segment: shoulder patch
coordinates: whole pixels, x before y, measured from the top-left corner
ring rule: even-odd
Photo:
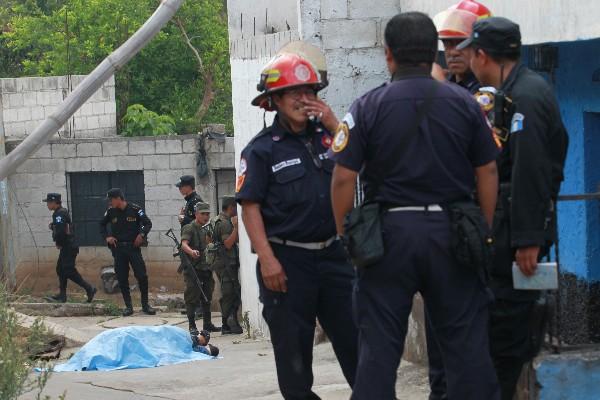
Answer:
[[[242,175],[246,173],[247,169],[247,162],[245,158],[246,157],[241,157],[240,162],[239,171],[239,175]]]
[[[343,119],[343,123],[344,121],[347,125],[349,130],[352,130],[355,126],[355,122],[352,114],[351,113],[347,113]]]
[[[515,113],[513,116],[511,123],[511,133],[516,133],[523,130],[525,117],[523,114],[519,113]]]
[[[62,216],[58,216],[55,218],[55,222],[57,223],[61,223],[62,221]]]
[[[348,143],[350,134],[350,130],[348,125],[346,122],[342,122],[339,126],[337,131],[334,137],[331,149],[336,153],[343,151],[346,147]]]
[[[137,212],[137,214],[141,217],[143,217],[145,215],[143,210],[141,209],[140,208]]]

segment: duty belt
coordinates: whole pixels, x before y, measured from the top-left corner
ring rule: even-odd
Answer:
[[[267,239],[273,243],[282,245],[287,246],[300,248],[308,250],[321,250],[326,248],[332,245],[335,241],[336,237],[334,236],[325,241],[321,242],[309,242],[307,243],[281,239],[277,237],[271,237]]]
[[[439,205],[435,204],[431,205],[421,206],[410,206],[396,207],[390,208],[386,211],[391,212],[415,211],[430,212],[442,212],[443,208]]]

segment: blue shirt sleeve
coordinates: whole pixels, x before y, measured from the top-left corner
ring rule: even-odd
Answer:
[[[473,136],[469,146],[468,153],[469,158],[473,167],[477,168],[487,164],[495,160],[501,152],[494,136],[491,125],[478,104],[474,99],[469,98],[468,105],[470,113],[472,116]]]
[[[360,171],[365,161],[368,139],[369,128],[368,123],[363,116],[363,108],[362,99],[359,99],[354,102],[349,111],[344,118],[333,139],[333,143],[329,152],[329,157],[338,164],[356,172]]]
[[[236,201],[240,203],[245,200],[259,203],[263,201],[267,193],[269,176],[269,170],[268,163],[263,154],[259,154],[255,144],[251,144],[242,151],[236,186]]]

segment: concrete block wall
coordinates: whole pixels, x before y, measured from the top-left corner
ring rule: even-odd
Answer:
[[[56,262],[58,254],[52,241],[49,229],[50,213],[41,201],[47,192],[58,192],[62,194],[65,206],[70,209],[68,174],[74,172],[115,171],[143,171],[145,190],[145,208],[154,225],[149,237],[149,248],[142,249],[148,266],[154,270],[156,279],[151,279],[153,286],[161,286],[160,277],[173,280],[177,263],[172,256],[172,242],[163,234],[172,227],[179,235],[177,215],[185,203],[175,185],[181,175],[196,175],[197,135],[187,136],[85,139],[54,140],[45,145],[30,159],[25,162],[9,179],[9,193],[14,206],[13,231],[13,244],[17,263],[17,276],[45,264],[43,275],[53,274],[52,263]],[[212,140],[207,139],[207,156],[210,172],[206,178],[199,179],[197,188],[202,197],[212,203],[213,214],[217,212],[214,182],[215,170],[234,169],[233,138],[228,138],[222,145],[215,145]],[[78,264],[96,271],[99,266],[112,264],[112,257],[108,249],[103,247],[81,247]],[[7,145],[8,151],[19,143],[11,140]],[[106,210],[97,210],[101,214]]]
[[[74,75],[73,76],[10,78],[0,79],[1,110],[5,133],[8,139],[20,139],[25,137],[35,129],[43,120],[56,111],[57,107],[68,95],[86,76]],[[58,133],[55,138],[98,138],[116,135],[116,116],[115,87],[114,76],[87,101]]]

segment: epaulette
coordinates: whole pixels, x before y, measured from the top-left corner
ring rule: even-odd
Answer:
[[[267,127],[262,130],[249,141],[248,145],[252,144],[258,139],[271,133],[272,131],[272,126],[268,126],[270,127]]]

